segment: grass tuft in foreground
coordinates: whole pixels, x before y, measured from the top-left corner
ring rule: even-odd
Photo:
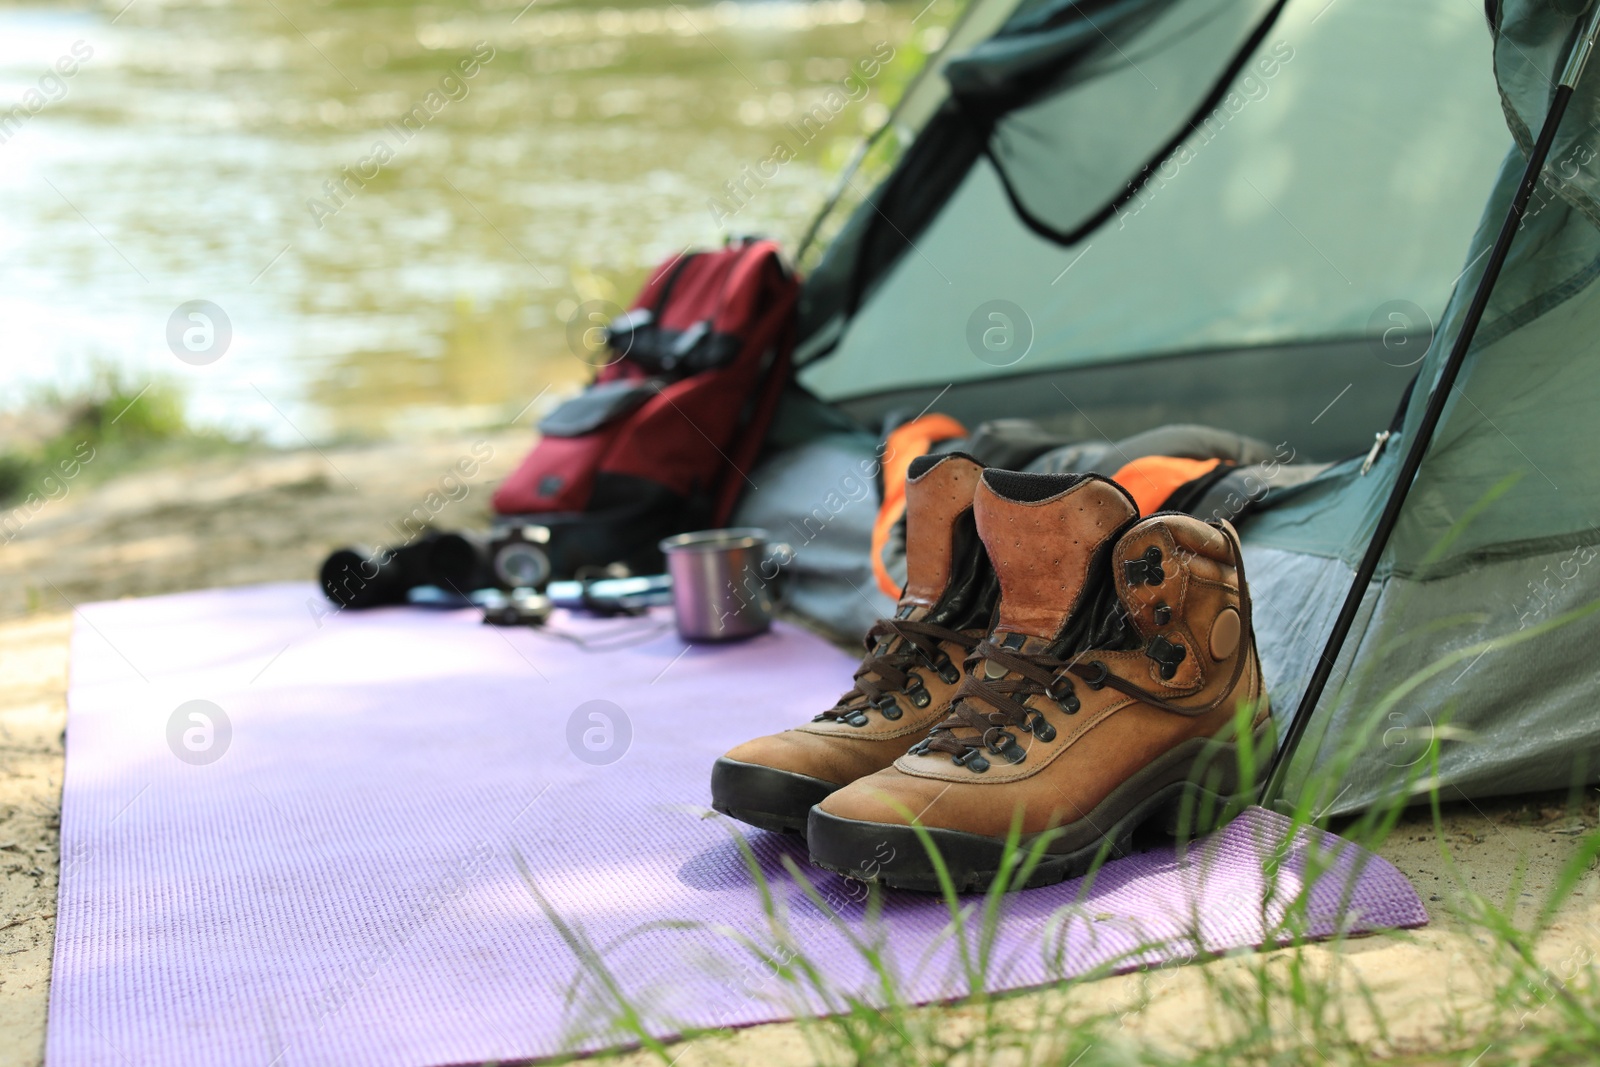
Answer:
[[[609,1046],[606,1056],[652,1057],[667,1065],[744,1062],[756,1054],[769,1067],[780,1045],[760,1046],[729,1028],[706,1027],[703,1005],[673,1012],[681,967],[693,965],[768,1018],[794,1018],[806,1048],[780,1062],[896,1067],[976,1067],[983,1064],[1050,1067],[1423,1064],[1468,1067],[1600,1063],[1600,934],[1561,929],[1563,911],[1593,878],[1600,855],[1600,807],[1578,771],[1565,810],[1585,827],[1541,896],[1519,875],[1499,902],[1476,890],[1453,850],[1441,813],[1450,792],[1441,772],[1442,745],[1478,743],[1446,720],[1414,733],[1421,754],[1401,767],[1372,757],[1389,746],[1397,711],[1425,698],[1430,680],[1583,621],[1600,610],[1600,600],[1556,617],[1449,651],[1375,696],[1364,695],[1372,663],[1345,679],[1330,703],[1357,709],[1342,720],[1337,744],[1320,737],[1291,766],[1287,834],[1257,840],[1261,895],[1208,905],[1257,921],[1260,948],[1221,952],[1194,905],[1175,939],[1142,943],[1090,969],[1069,957],[1067,931],[1097,921],[1093,890],[1110,848],[1042,925],[1024,951],[1037,952],[1049,985],[1005,994],[1015,960],[1000,957],[998,935],[1050,838],[1025,839],[1014,821],[998,881],[984,894],[961,896],[941,877],[945,928],[919,960],[891,942],[883,916],[894,904],[876,884],[824,882],[784,855],[782,883],[769,877],[744,829],[723,820],[763,908],[758,929],[676,917],[647,923],[602,946],[561,917],[518,856],[522,876],[579,965],[567,997],[568,1046],[576,1054]],[[1410,809],[1431,813],[1431,825],[1409,816],[1409,834],[1430,825],[1446,879],[1431,916],[1464,936],[1427,971],[1427,989],[1401,989],[1384,967],[1385,951],[1424,948],[1410,930],[1379,930],[1354,945],[1351,892],[1369,853],[1382,847]],[[654,979],[643,977],[639,944],[668,945],[663,933],[689,930],[727,946]],[[1178,862],[1203,882],[1211,853],[1202,830],[1253,798],[1236,797],[1219,813],[1186,805],[1175,829]],[[1378,649],[1424,639],[1449,647],[1441,632],[1460,625],[1481,636],[1486,618],[1445,619],[1425,630],[1368,635]],[[1376,801],[1339,822],[1327,848],[1304,847],[1331,824],[1326,814],[1357,778]],[[1252,782],[1270,754],[1240,745],[1238,781]],[[832,980],[841,950],[853,954],[861,980],[847,989]],[[938,978],[943,1004],[918,1007],[912,989],[925,1000],[929,974]],[[945,873],[930,836],[913,821],[937,871]],[[1114,986],[1097,978],[1148,968]],[[1435,555],[1477,514],[1475,510],[1446,535]],[[1244,708],[1234,728],[1244,737],[1253,709]],[[1424,1028],[1405,1015],[1423,1010],[1430,1016]]]

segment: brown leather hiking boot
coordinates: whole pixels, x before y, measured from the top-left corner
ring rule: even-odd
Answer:
[[[877,621],[866,636],[867,653],[854,676],[855,685],[836,704],[804,726],[747,742],[718,759],[712,770],[713,808],[762,829],[804,834],[809,808],[838,788],[888,766],[948,713],[948,704],[961,679],[961,663],[989,629],[998,587],[975,527],[972,504],[983,466],[961,453],[916,458],[910,468],[906,494],[907,581],[894,618]]]
[[[1220,810],[1241,791],[1234,743],[1235,713],[1243,707],[1258,744],[1265,744],[1270,719],[1250,623],[1250,605],[1237,538],[1232,529],[1169,512],[1138,521],[1138,510],[1121,486],[1091,475],[1040,475],[986,470],[973,505],[977,527],[1000,578],[1001,598],[995,629],[974,651],[948,717],[891,767],[830,794],[811,814],[807,836],[813,862],[838,873],[909,889],[938,891],[936,868],[909,823],[919,821],[936,845],[958,892],[987,888],[1000,869],[1007,833],[1018,818],[1023,849],[1047,834],[1041,861],[1026,884],[1045,885],[1084,873],[1102,851],[1123,852],[1140,823],[1178,807]]]

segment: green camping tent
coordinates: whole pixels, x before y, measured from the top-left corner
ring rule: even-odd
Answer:
[[[1446,797],[1567,787],[1600,775],[1595,617],[1563,618],[1600,597],[1600,496],[1588,422],[1600,405],[1600,69],[1582,83],[1349,636],[1332,649],[1328,639],[1511,201],[1586,5],[1576,0],[1504,0],[1484,11],[1447,0],[974,0],[943,53],[912,88],[878,147],[896,158],[881,182],[847,174],[837,206],[823,219],[801,311],[800,382],[869,430],[889,412],[945,411],[969,424],[1004,416],[1035,416],[1089,439],[1110,439],[1169,423],[1201,423],[1253,435],[1328,467],[1305,485],[1271,492],[1241,527],[1275,717],[1287,722],[1324,654],[1339,658],[1289,775],[1289,791],[1342,744],[1363,746],[1353,769],[1318,807],[1352,812],[1403,785],[1436,736]],[[871,503],[855,504],[847,472],[876,440],[837,421],[832,432],[778,455],[760,475],[744,514],[798,540],[796,606],[849,629],[886,606],[865,572]]]

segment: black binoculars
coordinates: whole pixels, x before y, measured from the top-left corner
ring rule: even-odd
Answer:
[[[550,557],[538,539],[543,527],[517,526],[487,534],[431,531],[403,546],[375,549],[355,545],[338,549],[325,560],[320,571],[321,586],[328,599],[343,608],[359,609],[407,603],[412,589],[431,586],[462,596],[484,589],[542,589],[552,577]]]

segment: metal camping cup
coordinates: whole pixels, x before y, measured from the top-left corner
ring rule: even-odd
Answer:
[[[781,566],[794,556],[792,548],[784,544],[768,545],[769,533],[759,528],[734,528],[684,533],[659,542],[672,580],[674,613],[678,633],[683,640],[693,642],[739,640],[769,631],[775,607],[777,580]]]

